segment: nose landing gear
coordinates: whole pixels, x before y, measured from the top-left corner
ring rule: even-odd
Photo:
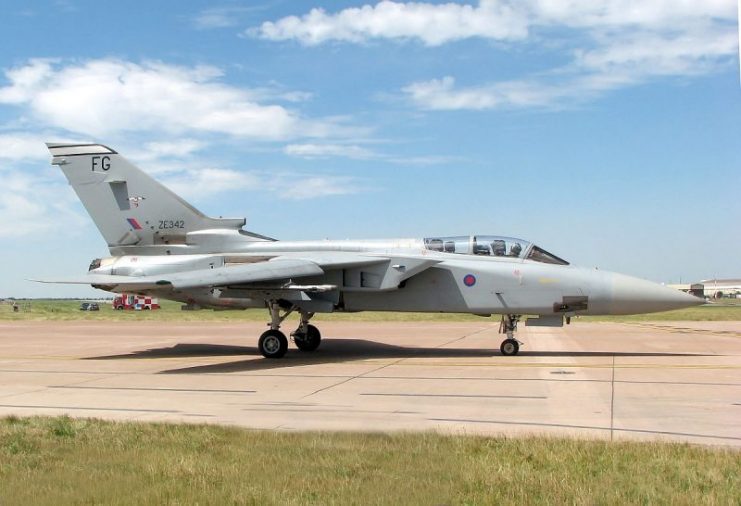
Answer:
[[[501,343],[500,350],[503,356],[512,356],[517,354],[522,343],[514,338],[514,332],[516,331],[518,322],[522,315],[502,315],[499,331],[500,335],[502,333],[506,334],[507,338]]]

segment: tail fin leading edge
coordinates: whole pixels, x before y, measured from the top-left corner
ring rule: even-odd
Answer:
[[[111,148],[97,144],[68,144],[46,143],[53,157],[51,163],[60,167],[111,249],[124,246],[144,246],[185,243],[186,233],[211,229],[225,229],[240,230],[246,219],[228,219],[207,217],[173,192],[143,172]]]

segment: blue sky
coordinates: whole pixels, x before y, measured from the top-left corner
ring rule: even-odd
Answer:
[[[26,278],[66,276],[85,272],[90,259],[107,255],[107,247],[61,174],[51,166],[43,141],[93,141],[110,145],[180,193],[207,214],[247,218],[247,229],[282,239],[410,237],[443,234],[501,234],[529,239],[578,265],[596,266],[667,283],[741,275],[741,108],[736,1],[600,0],[589,1],[507,0],[472,2],[156,2],[4,1],[0,51],[0,298],[99,294],[90,288],[52,287],[26,282]]]

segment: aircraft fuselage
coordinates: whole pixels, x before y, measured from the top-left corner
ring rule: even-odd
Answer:
[[[134,277],[166,274],[196,269],[228,269],[232,266],[278,258],[315,259],[325,257],[331,259],[332,267],[325,268],[323,276],[309,276],[300,280],[300,286],[320,285],[331,289],[304,292],[281,285],[247,286],[229,286],[219,290],[180,290],[167,287],[143,290],[161,297],[198,304],[205,307],[264,307],[267,299],[285,299],[314,312],[351,311],[397,311],[545,315],[616,315],[670,310],[697,304],[697,299],[681,292],[644,280],[602,270],[549,264],[527,259],[430,251],[420,239],[363,241],[249,241],[229,248],[229,252],[184,254],[177,250],[168,255],[126,255],[104,259],[103,265],[90,273],[125,275]],[[394,283],[394,274],[414,268],[419,262],[434,262],[423,271]],[[353,265],[358,256],[370,259],[379,258],[379,264],[361,266]],[[118,286],[100,287],[116,291]],[[390,277],[393,283],[384,283]]]

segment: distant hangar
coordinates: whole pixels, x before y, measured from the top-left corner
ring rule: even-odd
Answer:
[[[734,279],[713,279],[703,280],[698,283],[688,284],[672,284],[667,286],[690,293],[697,296],[702,296],[710,298],[719,299],[725,297],[738,298],[741,294],[741,277]]]

